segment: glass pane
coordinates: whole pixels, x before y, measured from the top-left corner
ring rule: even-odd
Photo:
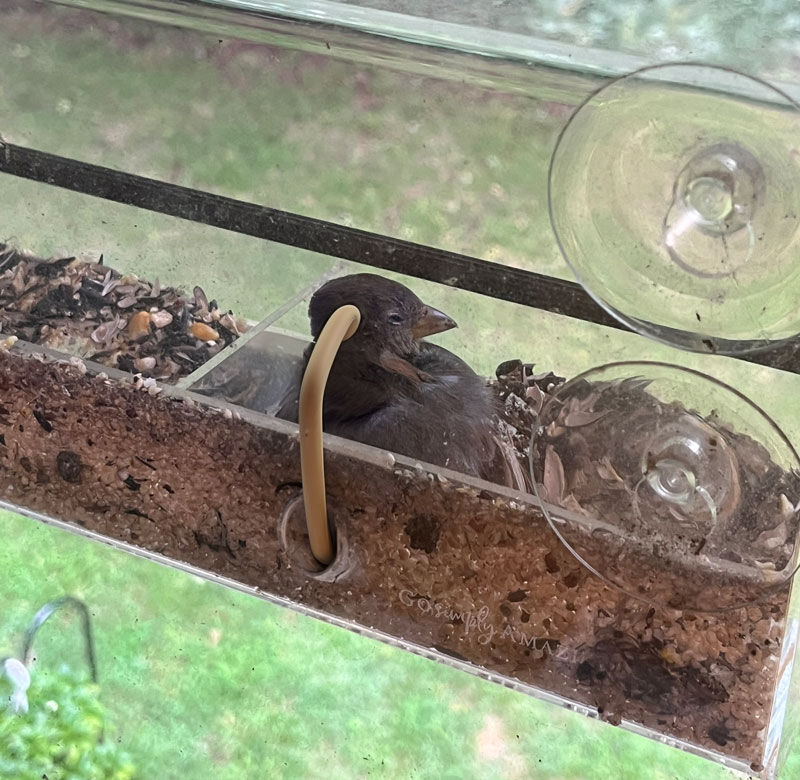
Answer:
[[[630,69],[623,53],[664,57],[683,52],[699,34],[705,59],[745,66],[774,78],[793,79],[793,16],[785,9],[734,36],[743,13],[738,7],[713,18],[698,9],[693,20],[663,3],[626,16],[599,3],[556,4],[534,17],[521,5],[409,4],[386,8],[324,3],[303,4],[285,14],[324,18],[383,35],[347,38],[340,28],[312,27],[273,19],[273,29],[231,10],[246,3],[196,4],[171,27],[160,24],[172,11],[158,1],[136,9],[143,20],[23,1],[0,11],[0,59],[4,141],[558,276],[568,276],[553,241],[546,206],[546,168],[557,134],[574,108],[601,81],[585,74]],[[486,777],[633,777],[646,770],[668,776],[730,776],[718,766],[475,679],[416,657],[257,599],[106,549],[5,513],[1,521],[13,543],[4,553],[10,633],[18,637],[36,608],[57,593],[42,584],[57,571],[59,588],[96,605],[101,664],[116,665],[103,699],[144,776],[175,765],[176,732],[192,775],[244,777],[259,769],[289,776],[350,776],[373,768],[377,776]],[[181,383],[229,398],[230,383],[257,393],[245,406],[272,413],[309,340],[309,297],[326,279],[371,268],[3,175],[0,202],[12,244],[43,256],[77,254],[162,285],[196,286],[255,327]],[[680,353],[622,332],[396,274],[382,274],[399,281],[460,325],[430,339],[460,356],[482,377],[495,377],[498,365],[517,358],[567,378],[601,363],[626,359],[662,360],[709,372],[757,401],[795,441],[800,433],[799,377],[742,362]],[[417,592],[409,605],[380,577],[366,584],[393,606],[375,611],[383,631],[428,647],[440,635],[452,640],[459,628],[433,624],[429,611],[460,610],[447,600],[475,597],[462,545],[445,577],[426,582],[434,601]],[[547,700],[575,696],[538,672],[524,676],[508,658],[479,655],[483,633],[464,642],[466,657],[491,671],[535,683]],[[743,750],[729,738],[741,724],[710,725],[694,712],[672,714],[705,729],[699,738],[683,730],[685,740],[752,759],[753,727]],[[59,617],[42,630],[42,668],[54,656],[79,666],[72,626]],[[588,53],[568,71],[528,66],[521,53],[529,46],[533,60],[565,63],[566,50],[532,43],[547,36],[608,50]],[[755,663],[748,685],[759,690],[755,718],[766,723],[775,675]],[[372,529],[361,526],[350,539],[371,556],[383,553]],[[514,586],[496,624],[524,611],[525,594]],[[490,572],[480,549],[486,589],[510,574],[501,554]],[[425,547],[424,521],[392,548],[410,560],[411,535]],[[444,50],[408,46],[390,37],[435,42],[455,33]],[[699,653],[704,663],[716,658],[712,621]],[[307,660],[332,654],[337,661],[310,674]],[[668,650],[653,661],[669,676],[675,660]],[[586,682],[587,667],[575,661],[570,684]],[[399,569],[401,577],[440,575],[419,563],[415,573]],[[452,516],[454,538],[467,538],[460,518]],[[132,11],[131,4],[102,3],[103,10]],[[669,731],[649,709],[646,724]],[[754,738],[775,747],[775,731]],[[792,646],[790,622],[781,652]],[[775,645],[763,654],[778,662]],[[313,577],[301,583],[314,593]]]
[[[551,234],[546,209],[546,168],[555,137],[570,109],[552,95],[534,100],[517,90],[486,88],[458,79],[416,74],[274,46],[30,2],[7,14],[0,28],[0,66],[5,74],[0,93],[5,112],[1,132],[6,141],[72,158],[510,264],[566,274]]]
[[[796,59],[800,21],[792,2],[760,4],[691,1],[678,3],[667,0],[629,2],[623,5],[610,0],[545,0],[534,3],[518,0],[490,3],[469,2],[461,3],[430,0],[409,0],[400,3],[387,0],[344,0],[340,3],[312,2],[297,5],[309,14],[327,9],[329,17],[347,19],[346,6],[355,6],[362,11],[364,20],[370,19],[370,10],[389,12],[386,16],[375,14],[371,19],[375,25],[402,25],[400,14],[428,21],[428,29],[435,29],[434,21],[482,31],[491,40],[489,31],[507,33],[509,38],[497,36],[496,41],[506,40],[509,47],[517,36],[574,46],[576,56],[590,63],[596,50],[613,54],[618,62],[625,62],[624,55],[631,55],[650,62],[692,60],[740,68],[756,75],[797,82],[799,75]],[[265,1],[246,3],[251,7],[274,5]],[[536,43],[532,40],[528,45],[536,52]],[[229,5],[246,5],[235,1]]]

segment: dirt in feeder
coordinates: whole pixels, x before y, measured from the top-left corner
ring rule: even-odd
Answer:
[[[41,259],[0,243],[0,338],[12,337],[56,349],[112,367],[171,384],[190,374],[246,331],[248,326],[229,311],[222,311],[215,300],[210,301],[200,287],[195,287],[191,297],[174,288],[138,279],[135,275],[124,275],[104,265],[102,254],[95,263],[71,257]]]

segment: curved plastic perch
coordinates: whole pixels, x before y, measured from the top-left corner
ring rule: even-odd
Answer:
[[[302,381],[299,398],[299,414],[301,469],[306,520],[312,553],[322,565],[328,565],[334,560],[334,550],[327,519],[322,435],[323,397],[329,373],[341,343],[353,335],[360,324],[360,312],[355,306],[345,305],[334,312],[320,333],[309,360]]]

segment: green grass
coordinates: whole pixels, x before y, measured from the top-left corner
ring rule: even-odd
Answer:
[[[546,218],[544,184],[547,160],[562,119],[555,108],[522,96],[500,95],[472,87],[272,49],[233,49],[217,40],[102,18],[99,25],[48,6],[46,13],[0,16],[0,100],[5,109],[1,134],[12,142],[538,270],[565,276]],[[86,599],[96,620],[103,700],[115,724],[114,731],[146,777],[171,778],[542,778],[547,780],[721,778],[729,774],[710,764],[325,624],[6,513],[0,515],[7,542],[0,551],[1,642],[13,650],[34,610],[64,592]],[[332,266],[331,259],[4,176],[0,180],[1,234],[38,253],[102,251],[110,265],[170,284],[202,285],[226,307],[257,320]],[[613,359],[661,359],[701,368],[740,387],[775,416],[792,436],[800,435],[800,395],[795,377],[732,361],[685,355],[635,337],[431,284],[405,279],[425,299],[455,317],[462,327],[438,339],[489,375],[500,360],[520,356],[567,375]],[[42,631],[39,670],[66,659],[79,664],[75,630],[56,620]],[[302,305],[282,323],[303,330],[306,317]]]

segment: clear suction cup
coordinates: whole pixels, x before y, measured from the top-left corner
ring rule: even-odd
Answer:
[[[532,479],[548,520],[558,537],[587,568],[624,592],[653,604],[697,611],[719,611],[758,602],[786,585],[797,569],[800,489],[797,453],[773,421],[737,391],[699,372],[655,362],[623,362],[592,369],[559,388],[542,410],[530,449]]]
[[[741,354],[762,349],[800,334],[800,114],[797,104],[782,92],[757,79],[727,69],[691,64],[648,67],[602,87],[582,104],[561,133],[551,160],[548,189],[551,223],[565,259],[587,291],[614,316],[634,330],[653,339],[694,351]]]

